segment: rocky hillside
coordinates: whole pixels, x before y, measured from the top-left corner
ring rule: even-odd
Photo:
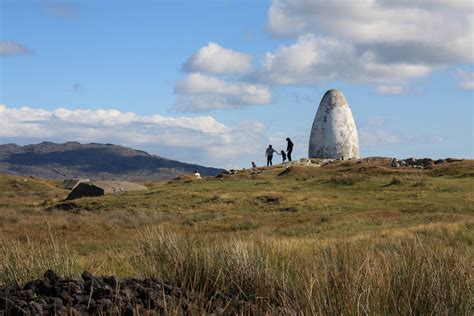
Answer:
[[[19,146],[15,144],[0,145],[0,172],[51,179],[73,178],[77,177],[95,179],[148,180],[170,179],[180,173],[198,171],[203,175],[214,176],[223,170],[171,160],[142,151],[111,144],[83,144],[76,142],[69,142],[61,144],[48,142],[43,142],[38,144]]]

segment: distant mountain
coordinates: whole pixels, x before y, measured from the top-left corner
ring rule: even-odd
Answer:
[[[113,144],[82,144],[78,142],[69,142],[61,144],[49,142],[41,142],[43,143],[22,146],[11,144],[0,145],[0,172],[28,176],[35,176],[50,179],[79,178],[100,179],[122,179],[140,181],[170,179],[180,173],[198,171],[203,175],[208,176],[218,175],[222,169],[208,167],[171,160],[145,152]]]

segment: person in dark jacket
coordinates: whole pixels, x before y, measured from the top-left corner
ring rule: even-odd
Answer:
[[[267,158],[267,166],[271,166],[272,164],[273,153],[276,152],[274,153],[280,154],[275,150],[273,149],[272,145],[269,145],[269,146],[266,150],[265,154]]]
[[[286,138],[287,144],[287,153],[288,161],[292,161],[291,153],[292,153],[294,145],[290,138]]]

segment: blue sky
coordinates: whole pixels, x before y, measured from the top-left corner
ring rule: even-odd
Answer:
[[[331,88],[341,89],[350,105],[358,128],[362,156],[427,157],[474,157],[474,39],[474,4],[464,0],[404,1],[367,0],[363,1],[306,1],[300,0],[256,1],[30,1],[1,0],[0,55],[0,143],[35,143],[45,140],[54,141],[109,142],[133,147],[174,159],[221,167],[246,167],[253,160],[262,165],[266,146],[271,143],[278,149],[283,149],[288,136],[294,140],[296,157],[306,157],[311,124],[324,92]]]

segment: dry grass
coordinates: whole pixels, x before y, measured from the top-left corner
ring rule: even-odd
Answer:
[[[138,265],[147,268],[150,275],[162,275],[176,284],[209,295],[218,292],[232,294],[252,303],[254,311],[264,310],[268,312],[291,314],[295,313],[314,314],[462,314],[468,313],[472,287],[472,277],[469,264],[460,253],[452,249],[429,247],[417,236],[380,242],[353,242],[341,241],[326,247],[309,246],[299,242],[272,241],[262,236],[250,239],[236,239],[207,243],[202,240],[160,229],[143,232],[140,243],[143,255]]]
[[[77,200],[63,211],[60,200],[68,194],[51,182],[0,175],[0,284],[23,283],[32,278],[40,277],[46,269],[52,268],[64,275],[79,275],[84,269],[99,274],[111,274],[123,277],[159,275],[178,285],[207,296],[217,293],[232,294],[251,303],[254,312],[320,314],[470,314],[473,306],[474,218],[472,161],[447,164],[429,171],[415,170],[393,170],[382,164],[345,162],[324,167],[299,167],[284,173],[281,167],[265,169],[262,174],[241,173],[227,178],[149,184],[149,191]]]

